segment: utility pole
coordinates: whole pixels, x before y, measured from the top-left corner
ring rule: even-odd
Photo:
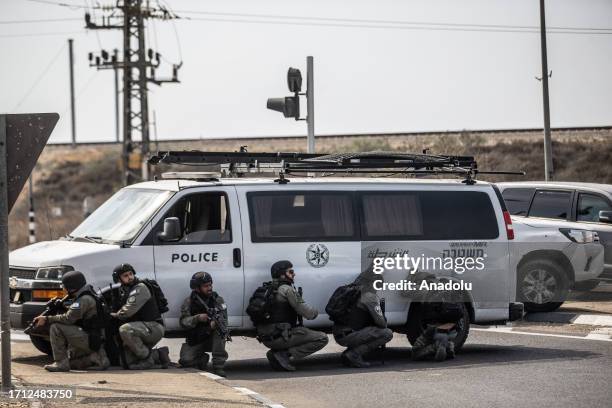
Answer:
[[[71,126],[72,144],[72,148],[76,148],[76,127],[75,104],[74,76],[74,70],[73,47],[73,39],[68,39],[69,51],[69,61],[70,83],[71,111]]]
[[[549,74],[547,60],[546,30],[545,17],[545,0],[540,0],[540,26],[541,48],[542,70],[543,109],[544,111],[544,149],[545,171],[545,181],[552,181],[554,171],[553,167],[551,138],[550,119],[549,94],[548,80]]]
[[[314,83],[313,60],[313,56],[307,56],[307,116],[308,138],[308,153],[315,153],[315,146],[314,123]]]
[[[115,128],[116,142],[118,143],[120,140],[120,132],[119,103],[119,93],[120,95],[119,86],[119,67],[113,67],[114,75],[114,81],[115,103]],[[115,61],[118,61],[118,49],[114,49],[113,56]]]
[[[182,62],[172,66],[172,78],[158,79],[155,73],[160,64],[161,55],[151,49],[146,49],[145,32],[145,20],[150,19],[157,19],[168,20],[178,17],[163,7],[150,7],[148,0],[144,6],[142,0],[125,0],[110,9],[106,6],[101,9],[107,13],[102,19],[100,24],[93,22],[90,13],[85,14],[86,29],[121,29],[123,34],[123,53],[121,61],[116,54],[111,57],[107,51],[102,50],[100,56],[89,55],[90,65],[99,69],[121,69],[123,73],[123,140],[122,157],[125,185],[131,184],[135,178],[135,174],[130,170],[136,170],[137,166],[131,165],[130,155],[138,155],[141,163],[141,178],[145,180],[149,179],[148,159],[150,138],[149,131],[148,96],[148,83],[159,85],[178,82],[178,70],[182,66]],[[140,136],[140,141],[136,140],[136,136]]]

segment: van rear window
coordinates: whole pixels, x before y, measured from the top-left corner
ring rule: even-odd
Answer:
[[[412,191],[410,192],[368,192],[360,194],[362,213],[362,240],[374,241],[405,240],[453,240],[476,239],[496,239],[499,235],[497,218],[488,194],[474,191]]]
[[[251,237],[253,242],[308,241],[336,241],[357,239],[357,231],[353,206],[353,197],[351,193],[300,191],[289,192],[260,192],[247,194],[251,224]]]

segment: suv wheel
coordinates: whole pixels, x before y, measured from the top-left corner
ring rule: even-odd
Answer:
[[[594,280],[587,280],[589,281],[576,282],[573,289],[576,291],[589,291],[596,288],[599,285],[600,281]]]
[[[52,350],[51,343],[45,338],[38,336],[30,336],[30,339],[32,343],[37,349],[43,353],[48,355],[52,355]]]
[[[415,304],[411,309],[406,328],[406,334],[409,342],[412,346],[425,329],[426,325],[423,320],[422,304]],[[461,349],[468,337],[470,325],[470,318],[468,310],[465,304],[461,303],[463,311],[463,316],[457,324],[457,336],[454,341],[455,345],[455,351],[457,352]]]
[[[519,300],[524,303],[526,312],[549,312],[558,309],[565,300],[568,292],[569,283],[566,275],[559,265],[549,260],[532,260],[521,266],[518,272],[518,278],[517,291]]]

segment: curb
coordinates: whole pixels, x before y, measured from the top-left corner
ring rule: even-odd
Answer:
[[[588,314],[582,314],[567,312],[550,312],[546,313],[530,313],[525,315],[523,319],[524,321],[550,323],[566,323],[588,325],[608,327],[612,327],[612,315]]]

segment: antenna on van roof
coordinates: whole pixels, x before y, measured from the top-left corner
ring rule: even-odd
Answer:
[[[289,181],[283,176],[291,174],[322,172],[345,173],[401,174],[436,175],[452,175],[465,177],[464,184],[474,184],[476,175],[481,174],[516,175],[525,175],[525,172],[493,171],[478,171],[477,163],[473,156],[454,156],[393,152],[344,153],[330,154],[280,152],[276,153],[226,152],[177,151],[163,151],[151,156],[149,160],[149,164],[216,165],[231,165],[232,173],[241,172],[254,172],[273,169],[278,172],[280,176],[278,180]]]

